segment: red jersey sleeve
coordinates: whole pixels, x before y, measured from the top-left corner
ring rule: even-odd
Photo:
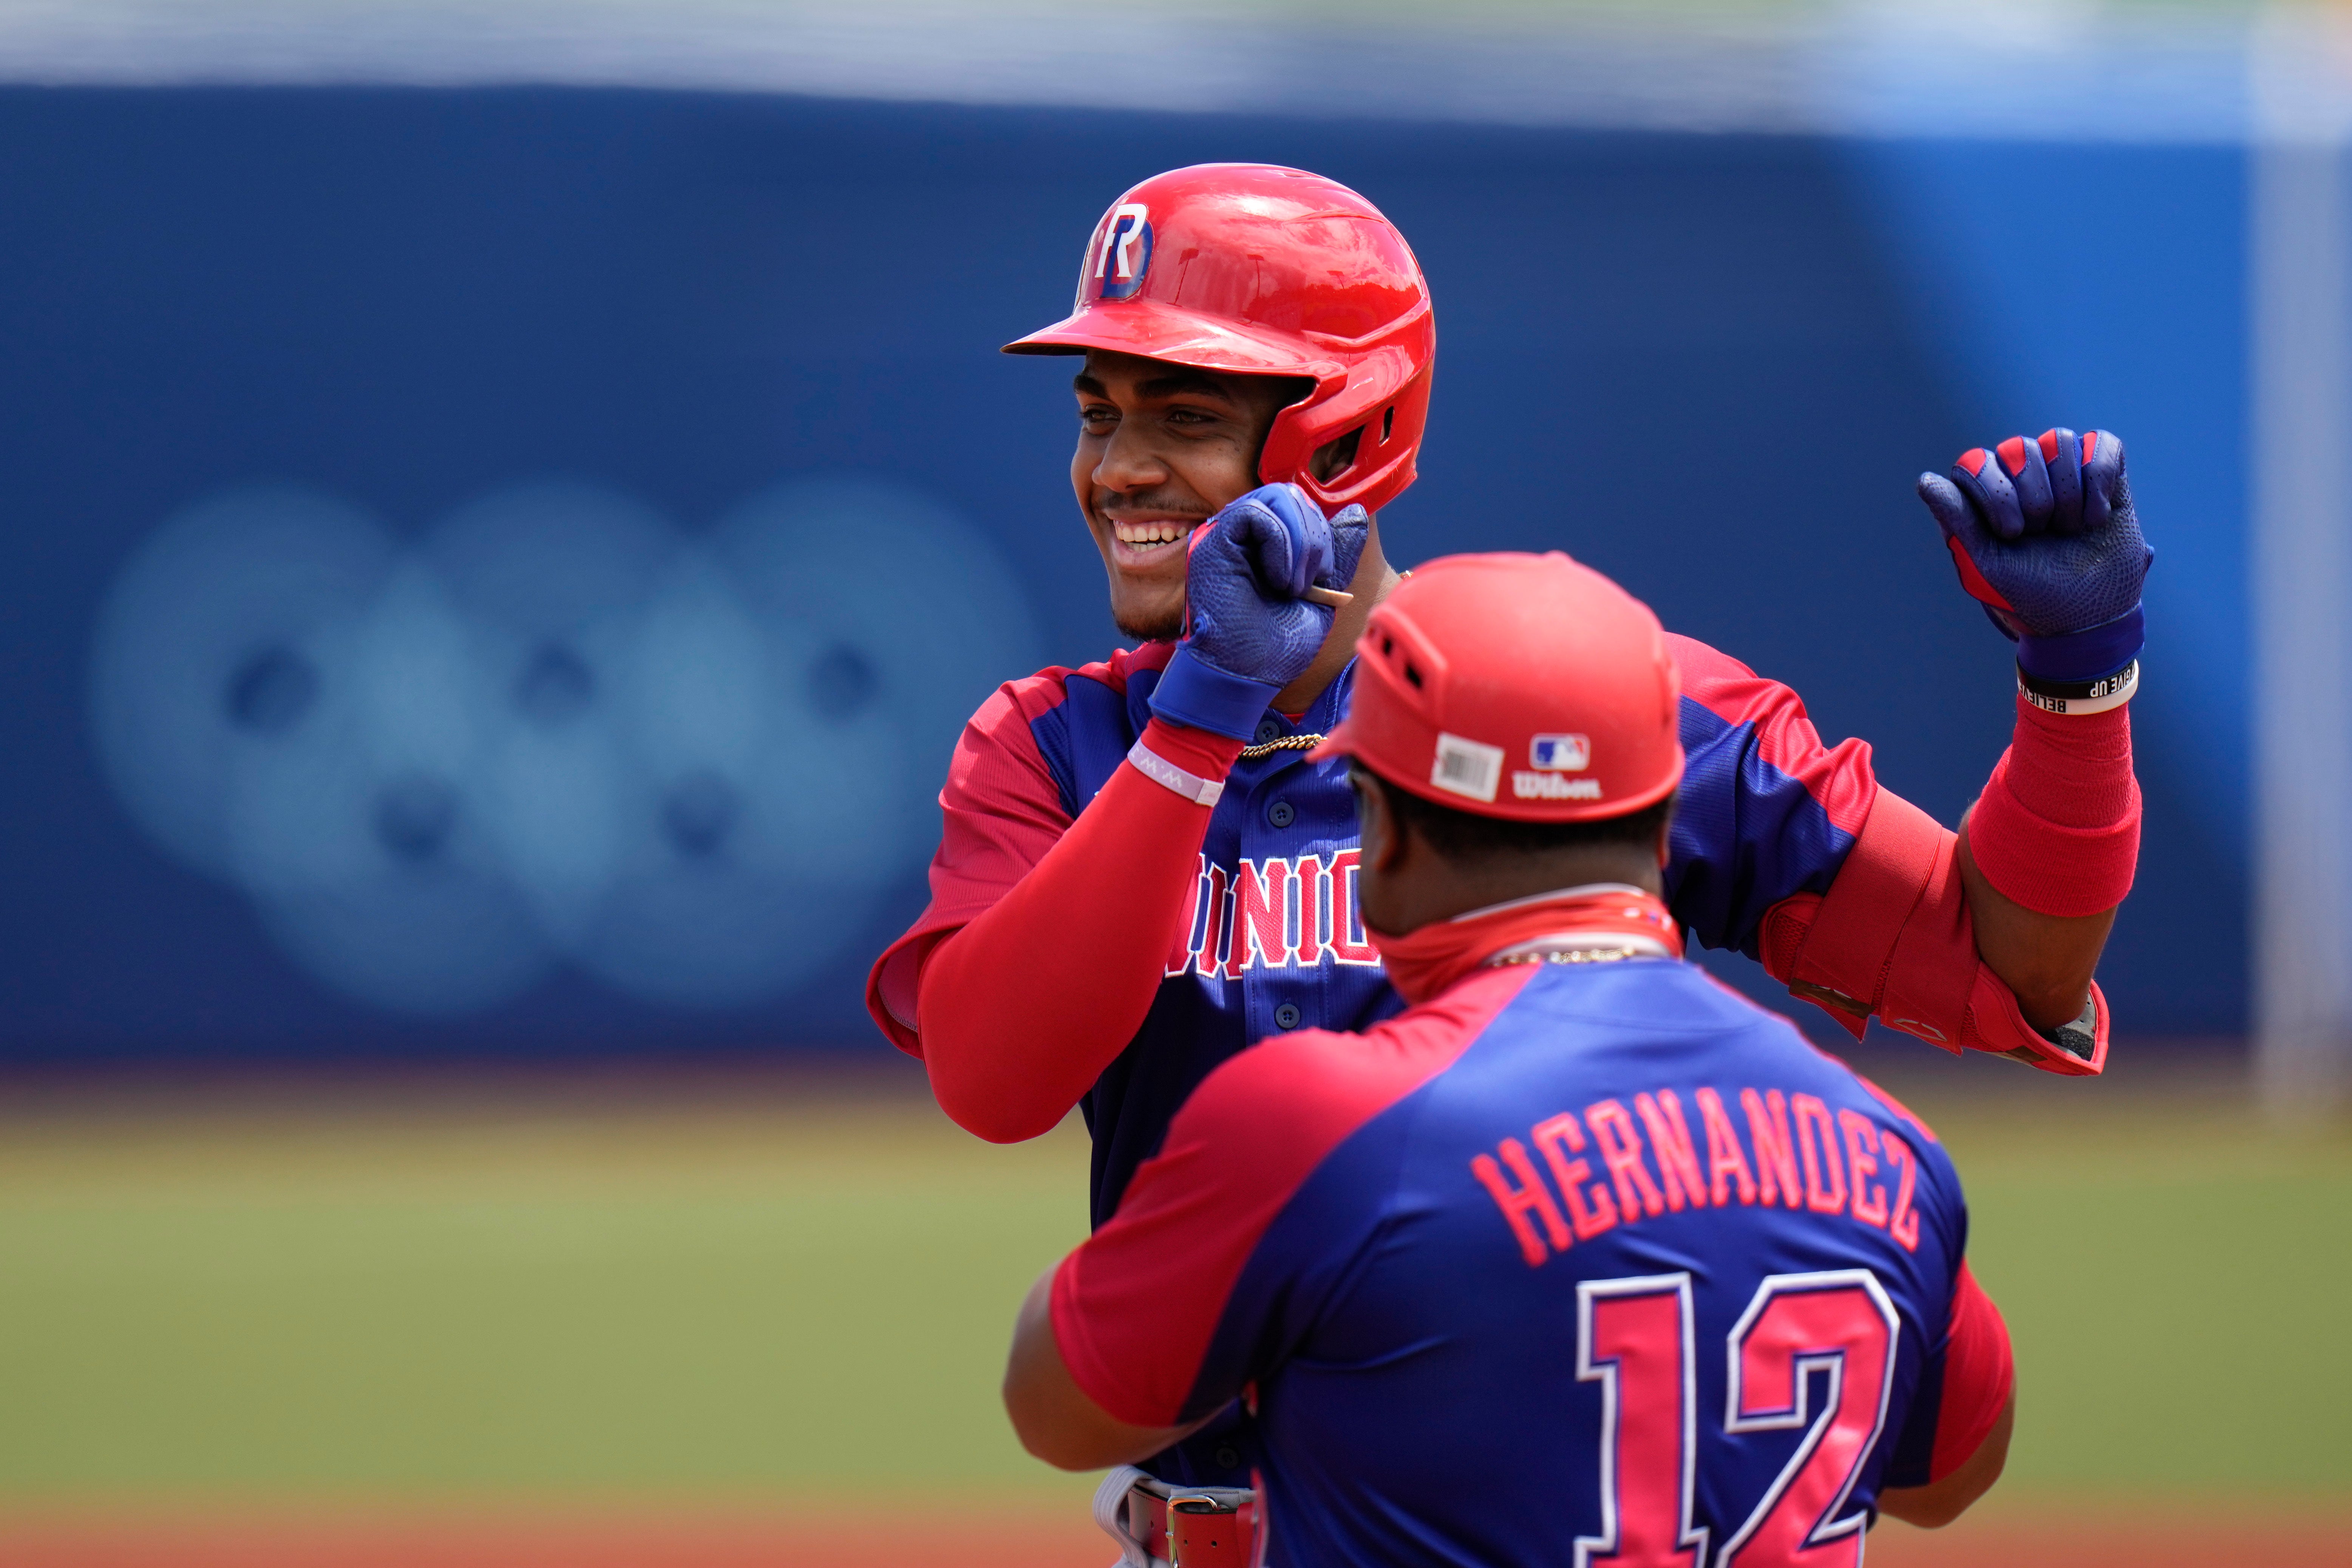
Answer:
[[[1927,1480],[1939,1480],[1964,1464],[1984,1441],[2011,1397],[2014,1383],[2013,1352],[2004,1321],[1963,1259],[1956,1282],[1944,1363],[1941,1395]]]
[[[1881,1485],[1889,1488],[1916,1488],[1944,1479],[1969,1458],[1987,1437],[2010,1398],[2015,1377],[2006,1324],[1962,1258],[1955,1270],[1943,1338],[1930,1345]]]
[[[1532,968],[1484,971],[1432,1002],[1356,1036],[1309,1030],[1281,1037],[1227,1060],[1207,1077],[1174,1118],[1160,1152],[1139,1167],[1114,1215],[1059,1267],[1051,1290],[1056,1346],[1077,1385],[1105,1412],[1133,1426],[1174,1426],[1223,1405],[1270,1367],[1207,1364],[1212,1342],[1228,1314],[1255,1310],[1235,1302],[1235,1288],[1271,1226],[1327,1157],[1356,1131],[1450,1065],[1533,976]]]
[[[1760,929],[1772,908],[1795,895],[1825,893],[1850,851],[1876,790],[1868,747],[1857,741],[1825,746],[1794,691],[1689,638],[1669,636],[1668,643],[1682,681],[1678,728],[1687,763],[1677,800],[1667,879],[1669,902],[1677,919],[1705,945],[1758,955]]]
[[[1797,691],[1781,682],[1759,675],[1723,652],[1690,637],[1669,633],[1668,642],[1681,678],[1683,694],[1727,727],[1745,727],[1752,736],[1752,764],[1801,788],[1831,830],[1849,841],[1861,826],[1878,791],[1867,743],[1853,738],[1831,745],[1823,741]]]

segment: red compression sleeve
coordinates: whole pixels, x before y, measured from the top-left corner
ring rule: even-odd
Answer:
[[[1129,1043],[1150,1006],[1199,877],[1199,854],[1212,812],[1124,763],[1056,843],[998,902],[931,951],[920,973],[918,1011],[923,1056],[939,1104],[959,1125],[983,1138],[1004,1143],[1038,1136],[1054,1127]],[[1152,720],[1143,731],[1142,745],[1173,767],[1213,782],[1225,777],[1244,742]]]
[[[2012,1351],[2005,1323],[1963,1259],[1954,1289],[1939,1407],[1928,1479],[1931,1482],[1945,1478],[1976,1453],[2009,1401],[2014,1380]]]
[[[2133,773],[2128,705],[2095,714],[2062,716],[2045,712],[2019,697],[2013,744],[2000,760],[1968,822],[1969,847],[1977,864],[1995,889],[2025,909],[2057,917],[2088,916],[2116,908],[2129,889],[2135,873],[2141,817],[2141,795]]]

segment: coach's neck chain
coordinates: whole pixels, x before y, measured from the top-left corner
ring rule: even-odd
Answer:
[[[1322,733],[1302,733],[1279,737],[1265,742],[1244,745],[1239,754],[1240,760],[1255,760],[1279,752],[1309,750],[1328,738]]]
[[[1628,945],[1610,948],[1541,949],[1519,952],[1500,954],[1485,962],[1486,967],[1544,963],[1574,964],[1610,963],[1655,954],[1646,948]]]

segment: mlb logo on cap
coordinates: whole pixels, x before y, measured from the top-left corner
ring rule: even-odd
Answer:
[[[1530,763],[1534,769],[1560,772],[1581,772],[1589,767],[1591,761],[1591,745],[1588,736],[1579,733],[1538,734],[1532,737],[1530,744]]]

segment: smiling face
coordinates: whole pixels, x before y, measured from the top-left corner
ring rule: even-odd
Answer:
[[[1144,640],[1171,640],[1182,632],[1189,534],[1220,509],[1258,486],[1257,461],[1276,414],[1310,391],[1312,383],[1292,378],[1219,374],[1095,349],[1074,383],[1079,415],[1079,436],[1072,466],[1073,488],[1107,567],[1114,621],[1124,635]]]

